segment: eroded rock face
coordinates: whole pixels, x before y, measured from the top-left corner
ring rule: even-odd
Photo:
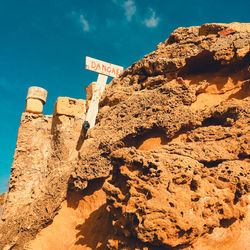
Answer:
[[[23,113],[18,133],[17,143],[13,162],[9,188],[4,205],[0,225],[0,249],[6,248],[23,249],[23,245],[37,234],[40,230],[48,225],[53,219],[62,202],[66,199],[68,190],[68,179],[73,170],[73,166],[69,163],[76,158],[78,153],[77,146],[82,124],[84,120],[83,106],[83,102],[80,102],[82,110],[77,108],[75,112],[68,115],[72,98],[68,98],[68,102],[64,97],[64,102],[57,104],[54,116],[46,116],[27,113]],[[63,104],[66,102],[67,109],[60,107],[60,113],[57,112],[58,105]],[[73,107],[79,104],[76,100],[76,103],[72,103]]]
[[[128,68],[120,78],[115,78],[106,89],[101,102],[101,107],[95,128],[89,131],[89,139],[84,142],[80,151],[77,167],[71,178],[77,188],[84,182],[95,178],[108,176],[111,170],[112,179],[105,184],[104,189],[107,194],[107,202],[114,217],[114,224],[117,232],[121,233],[126,237],[133,237],[152,247],[187,247],[219,228],[226,228],[238,221],[243,221],[248,211],[247,206],[248,202],[247,195],[249,191],[249,88],[250,84],[249,24],[234,24],[229,25],[219,24],[206,24],[201,27],[179,28],[163,44],[159,44],[156,50]]]
[[[35,239],[25,246],[26,249],[44,250],[45,249],[62,250],[75,249],[73,250],[88,249],[97,249],[102,247],[107,237],[112,231],[112,224],[111,215],[106,210],[106,196],[104,192],[101,188],[104,180],[96,180],[91,183],[85,191],[81,193],[71,192],[68,193],[67,198],[62,204],[58,214],[54,219],[52,224],[40,232]]]
[[[191,244],[198,238],[206,233],[211,233],[215,227],[226,227],[236,221],[244,218],[247,211],[247,194],[249,190],[249,162],[244,159],[248,153],[246,126],[250,118],[242,114],[231,126],[222,122],[229,110],[236,110],[238,102],[229,102],[228,106],[223,106],[223,110],[219,107],[214,110],[215,114],[220,109],[221,124],[216,124],[203,122],[203,125],[186,133],[185,142],[171,142],[159,149],[149,151],[133,148],[125,148],[119,149],[112,153],[113,165],[113,178],[105,187],[108,197],[110,208],[116,219],[116,225],[125,235],[137,237],[143,242],[161,246],[177,246]],[[247,113],[245,108],[238,113]]]
[[[250,163],[249,162],[249,125],[250,113],[249,106],[250,60],[249,43],[250,39],[249,24],[206,24],[200,27],[180,28],[173,32],[165,42],[158,45],[156,50],[131,66],[119,78],[115,78],[107,87],[102,98],[96,126],[88,131],[86,138],[82,137],[80,130],[82,121],[73,117],[62,115],[53,118],[48,130],[50,153],[45,160],[49,163],[44,169],[49,172],[41,179],[49,189],[49,194],[40,190],[32,201],[32,191],[27,192],[27,201],[30,200],[37,212],[34,220],[18,215],[13,218],[8,217],[0,226],[7,233],[7,225],[15,225],[8,239],[2,233],[1,246],[8,244],[15,249],[21,249],[49,222],[53,223],[38,235],[38,243],[47,238],[41,238],[58,225],[58,219],[66,211],[64,199],[69,199],[67,193],[77,192],[85,199],[84,193],[95,180],[106,180],[100,192],[102,197],[106,195],[107,204],[101,203],[106,209],[91,212],[91,218],[96,214],[104,218],[109,213],[109,232],[98,242],[91,238],[90,246],[114,249],[173,249],[184,248],[207,249],[203,246],[209,246],[247,248],[247,242],[241,240],[241,245],[227,232],[237,232],[237,239],[241,239],[250,231],[247,226]],[[15,192],[14,187],[18,187],[22,169],[16,168],[12,174],[12,185],[5,204],[7,214],[15,200],[13,195],[22,197],[21,193]],[[42,204],[49,212],[37,209],[37,200],[43,200]],[[13,166],[18,165],[24,155],[18,153]],[[23,209],[32,215],[33,211],[26,202]],[[39,190],[40,184],[35,185],[31,179],[30,186]],[[80,246],[73,245],[70,249],[76,249]],[[52,221],[58,210],[58,216]],[[72,234],[77,233],[72,228]],[[100,204],[96,203],[97,209]]]
[[[97,177],[105,177],[113,167],[109,156],[111,152],[118,148],[133,146],[137,147],[148,137],[160,138],[160,144],[165,144],[175,138],[180,134],[198,127],[208,117],[213,107],[233,98],[243,99],[249,96],[250,61],[249,42],[249,24],[232,23],[234,24],[206,24],[200,27],[180,28],[173,32],[164,44],[159,44],[156,50],[134,64],[124,72],[120,78],[115,78],[106,88],[100,104],[100,110],[95,128],[89,131],[88,140],[84,141],[76,164],[79,165],[73,175],[75,186],[79,182],[93,178],[92,173]],[[234,32],[226,35],[221,35],[217,32],[229,29],[234,26]],[[232,50],[233,55],[228,59],[228,53]],[[241,49],[245,52],[239,57]],[[215,55],[221,54],[220,59]]]

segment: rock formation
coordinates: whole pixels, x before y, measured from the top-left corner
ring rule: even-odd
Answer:
[[[0,195],[0,215],[2,215],[2,207],[4,203],[5,197],[5,193],[1,194]]]
[[[249,105],[250,73],[250,24],[231,23],[233,24],[205,24],[200,27],[180,28],[174,31],[166,41],[158,45],[156,50],[135,63],[107,86],[103,95],[95,127],[89,130],[86,137],[82,135],[81,128],[85,112],[85,101],[66,98],[58,99],[53,117],[24,113],[19,130],[10,183],[10,187],[3,209],[2,222],[0,222],[0,248],[11,249],[209,249],[246,249],[250,247],[248,237],[250,232],[249,197],[249,176],[250,172],[249,151],[249,137],[250,109]]]

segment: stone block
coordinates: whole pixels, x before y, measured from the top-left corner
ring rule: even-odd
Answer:
[[[37,113],[39,114],[43,112],[43,102],[39,99],[28,98],[26,101],[25,113],[26,112],[33,113]]]
[[[77,99],[66,97],[59,97],[56,102],[54,109],[54,115],[65,115],[73,117],[77,117],[82,116],[86,113],[86,100],[81,99]]]
[[[47,91],[44,89],[40,87],[33,86],[29,88],[27,96],[26,100],[27,99],[31,98],[36,99],[38,99],[42,101],[44,105],[46,103],[47,95]]]
[[[86,96],[86,100],[90,101],[92,98],[94,90],[96,86],[96,82],[92,82],[91,84],[86,87],[85,88]]]

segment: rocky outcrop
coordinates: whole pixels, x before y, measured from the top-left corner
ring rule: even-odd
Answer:
[[[160,149],[143,150],[139,148],[123,148],[115,151],[111,154],[114,166],[112,180],[106,184],[105,189],[108,199],[108,203],[112,213],[116,219],[114,224],[127,236],[134,236],[143,242],[165,247],[169,246],[173,247],[192,244],[196,239],[218,227],[227,227],[237,220],[241,220],[245,217],[247,210],[247,194],[249,190],[249,162],[245,161],[247,154],[247,131],[242,127],[247,127],[248,118],[244,115],[228,127],[225,123],[217,124],[203,122],[202,126],[187,132],[184,141],[169,142]],[[214,109],[215,114],[220,110],[221,119],[228,117],[225,113],[238,107],[239,102],[233,102],[220,108]],[[239,128],[243,133],[238,137]],[[245,109],[241,113],[247,113]]]
[[[233,24],[206,24],[200,27],[180,28],[174,31],[166,41],[158,45],[156,50],[131,66],[118,78],[114,79],[106,88],[100,104],[100,109],[95,127],[89,130],[85,138],[81,133],[81,120],[70,111],[67,115],[55,114],[53,119],[42,116],[34,117],[30,115],[21,122],[9,194],[5,203],[5,221],[0,225],[2,234],[1,238],[2,246],[8,245],[17,249],[27,248],[36,249],[45,242],[50,242],[52,231],[59,230],[63,215],[71,213],[72,217],[62,226],[72,228],[72,235],[67,232],[60,249],[98,249],[145,249],[210,249],[216,245],[219,249],[235,247],[243,249],[248,247],[246,237],[249,232],[249,178],[250,174],[249,149],[249,128],[250,116],[249,103],[250,69],[250,24],[231,23]],[[36,131],[47,119],[47,125],[38,130],[48,143],[29,141],[23,141],[25,145],[35,145],[44,149],[35,157],[38,150],[34,147],[19,153],[22,129]],[[10,216],[16,197],[20,200],[26,194],[19,211],[26,211],[26,217],[20,215]],[[34,182],[39,178],[25,169],[32,164],[46,173],[41,180]],[[69,209],[72,199],[77,200],[74,211]],[[96,228],[100,228],[102,237],[97,236],[94,232]],[[28,151],[32,160],[25,162],[24,158]],[[54,248],[53,242],[45,244],[45,248]],[[12,233],[8,233],[8,228],[14,224]],[[40,211],[37,204],[43,199]],[[99,183],[97,189],[93,188],[93,183]],[[50,152],[49,156],[43,157],[46,151]],[[32,163],[36,159],[40,159],[39,163]],[[88,233],[88,222],[92,225]],[[101,225],[106,225],[107,233]],[[25,126],[28,121],[33,125]],[[92,203],[91,208],[84,210]],[[41,191],[46,187],[47,192]],[[8,241],[4,233],[8,234]],[[101,220],[95,220],[96,216]]]
[[[105,246],[105,240],[112,230],[112,223],[111,216],[106,209],[106,196],[102,188],[103,180],[94,180],[82,193],[74,192],[69,192],[65,201],[61,205],[60,211],[53,221],[51,225],[47,227],[38,234],[35,239],[30,242],[26,245],[26,249],[34,249],[38,250],[49,249],[91,249],[97,249]]]
[[[80,167],[76,169],[75,180],[88,180],[88,172],[95,173],[95,177],[103,177],[108,176],[108,170],[112,168],[109,157],[110,152],[117,148],[126,146],[135,146],[149,133],[156,134],[156,137],[165,137],[165,141],[170,141],[182,132],[198,127],[207,117],[205,113],[210,113],[209,108],[233,98],[243,99],[249,95],[249,62],[250,58],[249,47],[249,24],[240,24],[234,23],[230,25],[222,24],[207,24],[200,27],[180,28],[173,32],[165,42],[158,45],[156,51],[149,54],[126,70],[120,78],[115,78],[106,89],[100,104],[100,110],[95,128],[89,131],[89,139],[84,142],[80,154],[80,161],[76,162]],[[235,32],[222,36],[215,32],[228,29],[230,27],[235,27]],[[233,56],[226,63],[227,55],[233,49]],[[91,165],[99,167],[95,171],[90,170]],[[245,51],[241,57],[237,56],[241,51]],[[204,30],[208,30],[209,34],[204,35]],[[220,53],[222,57],[215,56]],[[91,174],[90,179],[94,177]]]
[[[4,203],[5,199],[5,193],[1,193],[3,194],[0,194],[0,215],[2,215],[2,207]]]
[[[178,247],[191,245],[198,239],[218,228],[228,227],[236,221],[245,219],[247,211],[247,194],[249,190],[249,97],[250,60],[249,47],[249,24],[206,24],[201,27],[179,28],[163,44],[159,44],[156,50],[128,68],[120,78],[114,79],[105,91],[102,101],[97,125],[89,134],[89,139],[84,142],[73,178],[76,188],[79,184],[94,178],[107,177],[111,169],[112,180],[106,182],[104,189],[107,194],[107,204],[113,216],[115,229],[125,236],[135,238],[151,246]]]
[[[33,238],[40,230],[48,225],[53,219],[62,202],[66,199],[68,190],[68,180],[70,175],[73,170],[71,162],[77,155],[77,145],[81,129],[81,125],[84,120],[85,112],[83,100],[78,100],[71,98],[59,98],[56,104],[53,116],[46,116],[28,113],[23,113],[18,133],[17,143],[11,173],[9,189],[3,208],[2,220],[0,223],[0,250],[3,246],[23,249],[23,244]],[[68,113],[74,109],[74,113]]]

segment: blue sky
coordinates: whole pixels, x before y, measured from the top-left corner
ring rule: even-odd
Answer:
[[[0,129],[0,192],[6,191],[6,184],[9,176],[15,148],[17,134],[21,115],[25,107],[25,100],[27,92],[29,86],[41,86],[48,90],[48,99],[44,109],[44,114],[52,114],[55,101],[58,96],[67,96],[75,98],[85,98],[84,87],[97,79],[97,74],[84,69],[85,55],[123,66],[126,68],[146,54],[154,50],[159,42],[164,42],[171,32],[178,27],[194,26],[209,22],[249,22],[250,1],[212,0],[206,1],[192,0],[188,1],[148,0],[24,0],[0,0],[0,112],[1,116]]]

